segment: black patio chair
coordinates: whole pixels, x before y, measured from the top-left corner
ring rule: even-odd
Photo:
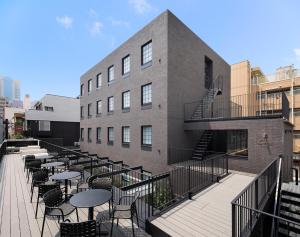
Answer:
[[[60,224],[60,236],[63,237],[92,237],[97,236],[97,228],[99,228],[99,237],[100,235],[100,225],[97,225],[96,221],[94,220],[85,221],[85,222],[72,223],[67,219],[65,222],[61,223]]]
[[[49,178],[48,173],[49,173],[48,169],[43,169],[33,172],[32,176],[31,189],[31,197],[30,202],[32,202],[33,192],[34,192],[34,188],[39,186],[41,184],[49,180]]]
[[[137,224],[138,228],[139,227],[138,214],[136,204],[137,199],[139,198],[139,193],[138,191],[133,195],[126,195],[122,196],[119,200],[118,205],[114,206],[113,210],[112,211],[112,220],[110,236],[112,237],[114,220],[117,219],[117,227],[119,223],[119,219],[131,219],[132,224],[132,228],[133,236],[135,236],[134,229],[134,223],[133,219],[134,215],[136,216]],[[123,203],[127,198],[127,200],[123,205]]]
[[[78,211],[76,207],[74,207],[68,202],[63,199],[63,194],[61,190],[62,189],[52,189],[44,194],[43,199],[43,200],[45,204],[45,208],[42,227],[41,236],[42,237],[44,229],[45,221],[46,216],[55,217],[59,218],[58,219],[58,223],[59,222],[61,217],[63,222],[64,221],[66,216],[67,216],[76,211],[77,219],[78,223],[79,222]],[[72,195],[70,193],[68,196],[68,201]]]
[[[36,207],[35,218],[37,218],[38,209],[39,199],[42,198],[43,198],[44,194],[51,190],[56,189],[60,189],[60,184],[56,182],[52,181],[49,181],[38,185],[38,191],[36,203]]]
[[[32,173],[41,169],[41,160],[34,160],[27,163],[27,183],[29,180],[30,173],[31,175]]]
[[[28,163],[35,160],[35,156],[33,155],[26,155],[24,158],[24,172],[26,170],[27,166]]]

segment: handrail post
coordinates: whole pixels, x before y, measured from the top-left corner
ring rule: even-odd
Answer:
[[[192,198],[191,185],[191,169],[189,164],[188,169],[188,197],[191,201]]]
[[[255,182],[255,209],[258,209],[258,179],[256,179]]]
[[[232,237],[236,237],[236,207],[234,203],[232,203]]]

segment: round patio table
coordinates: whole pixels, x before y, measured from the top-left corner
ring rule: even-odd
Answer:
[[[82,192],[73,195],[70,200],[70,204],[74,206],[74,207],[83,208],[88,208],[88,220],[93,220],[94,218],[94,207],[97,206],[101,205],[107,202],[112,198],[112,194],[110,191],[103,189],[93,189]]]
[[[43,167],[48,168],[52,168],[52,175],[54,175],[54,168],[58,166],[64,165],[64,163],[62,162],[49,162],[51,163],[47,163],[40,165]]]
[[[57,173],[49,177],[50,179],[59,180],[64,180],[65,182],[65,197],[67,200],[68,188],[68,180],[75,178],[81,175],[81,173],[80,172],[70,171],[64,171],[66,172]]]

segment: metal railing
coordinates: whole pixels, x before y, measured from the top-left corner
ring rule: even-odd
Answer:
[[[280,170],[278,169],[279,163],[279,159],[277,159],[272,162],[259,174],[255,178],[232,202],[232,236],[235,237],[249,236],[253,232],[256,227],[256,223],[258,220],[256,214],[262,212],[267,204],[271,198],[274,198],[274,192],[277,182],[277,178],[279,174]],[[270,234],[270,229],[273,220],[272,219],[268,227]]]
[[[289,102],[285,93],[283,92],[275,95],[267,96],[262,97],[259,93],[245,94],[244,95],[232,96],[230,100],[226,100],[222,97],[215,97],[213,101],[208,104],[205,99],[184,104],[184,117],[185,121],[199,120],[212,119],[225,119],[236,118],[255,117],[276,116],[280,116],[284,117],[288,119],[289,109]]]

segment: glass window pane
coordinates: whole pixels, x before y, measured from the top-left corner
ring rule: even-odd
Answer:
[[[99,73],[97,76],[96,87],[99,88],[102,86],[102,73]]]
[[[130,72],[130,57],[129,55],[127,56],[124,58],[123,57],[122,63],[123,61],[122,68],[123,75]]]
[[[123,134],[122,141],[124,143],[130,143],[130,127],[126,126],[127,127],[122,127],[122,136]]]
[[[101,139],[101,128],[99,127],[97,127],[97,132],[96,137],[97,141],[100,141]]]
[[[142,64],[145,64],[151,61],[152,61],[152,41],[150,41],[150,42],[146,44],[143,46],[142,47]]]
[[[110,82],[114,80],[114,66],[112,66],[108,68],[108,82]]]
[[[145,145],[152,145],[152,126],[143,126],[142,129],[142,144]]]
[[[88,92],[91,92],[92,90],[92,80],[91,78],[88,82]]]
[[[130,91],[126,91],[128,92],[123,92],[122,96],[123,95],[122,101],[123,103],[122,107],[123,109],[126,108],[130,108]]]
[[[101,114],[102,112],[102,101],[100,100],[101,101],[97,101],[97,105],[96,110],[97,110],[97,114]]]
[[[152,84],[149,84],[142,87],[142,103],[143,105],[146,104],[152,103]]]
[[[108,140],[109,142],[113,142],[114,140],[114,131],[113,127],[109,127],[108,130]]]
[[[108,112],[110,112],[114,111],[114,97],[109,97],[108,100]]]

